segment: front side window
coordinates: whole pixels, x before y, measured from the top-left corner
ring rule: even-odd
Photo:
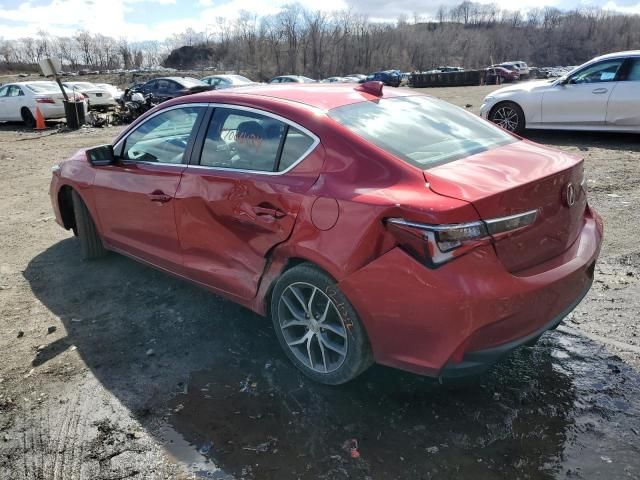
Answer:
[[[167,110],[154,116],[136,128],[126,139],[122,156],[124,160],[129,160],[159,163],[178,164],[182,163],[189,139],[199,118],[204,112],[204,107],[181,107]]]
[[[518,141],[508,133],[470,113],[441,100],[425,96],[410,96],[355,103],[332,109],[328,113],[331,118],[363,138],[408,163],[422,169],[426,169]]]
[[[614,59],[600,62],[585,68],[570,77],[568,83],[573,84],[594,83],[598,83],[614,81],[618,71],[623,62],[623,59]]]

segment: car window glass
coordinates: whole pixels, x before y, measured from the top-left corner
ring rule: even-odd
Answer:
[[[167,81],[167,91],[171,92],[175,92],[181,89],[181,87],[177,82],[171,81]]]
[[[286,124],[275,119],[255,113],[230,109],[220,108],[215,111],[207,132],[200,160],[200,165],[207,166],[260,171],[273,171],[281,141],[286,129]]]
[[[142,124],[132,133],[126,139],[124,150],[123,159],[128,160],[175,164],[182,163],[184,154],[190,136],[198,118],[204,111],[204,107],[185,107],[167,110],[151,118]]]
[[[9,96],[15,97],[19,96],[23,96],[24,94],[23,90],[18,86],[15,86],[15,85],[11,87],[9,92]]]
[[[9,86],[5,86],[0,88],[0,97],[3,97],[8,96],[9,88]]]
[[[576,73],[570,78],[569,83],[575,84],[590,83],[598,83],[612,81],[614,80],[617,72],[623,61],[622,59],[615,59],[597,63],[586,68]]]
[[[302,132],[298,129],[290,126],[288,129],[281,155],[280,161],[278,167],[278,171],[283,171],[289,168],[305,154],[314,143],[314,139]]]
[[[627,81],[640,81],[640,58],[634,58],[630,60],[630,64],[628,72],[625,79]]]
[[[335,108],[329,111],[329,116],[361,137],[410,164],[422,169],[426,169],[515,142],[517,139],[501,129],[464,110],[443,101],[425,96],[408,96],[378,100],[374,102],[366,101],[350,104]]]

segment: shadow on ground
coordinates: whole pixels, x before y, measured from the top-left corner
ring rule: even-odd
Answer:
[[[42,366],[73,345],[96,377],[177,460],[184,462],[198,475],[209,478],[302,479],[373,478],[377,479],[436,478],[617,478],[640,475],[638,460],[639,376],[621,361],[587,339],[558,332],[547,334],[535,348],[523,348],[498,368],[469,385],[441,386],[431,380],[376,366],[350,384],[334,388],[316,385],[306,380],[285,360],[267,320],[203,290],[114,254],[95,262],[80,262],[75,239],[67,239],[50,247],[31,261],[24,274],[37,298],[63,321],[69,336],[46,346],[33,362]]]

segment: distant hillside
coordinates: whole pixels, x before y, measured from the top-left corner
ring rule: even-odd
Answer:
[[[214,65],[217,61],[214,48],[206,45],[201,45],[197,46],[183,46],[176,49],[172,50],[164,62],[164,66],[181,70],[186,70],[193,69],[197,67],[205,67],[210,65]]]

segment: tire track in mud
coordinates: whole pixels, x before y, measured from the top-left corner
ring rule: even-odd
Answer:
[[[14,480],[76,480],[83,478],[82,474],[85,457],[85,448],[84,441],[87,437],[87,423],[86,412],[80,399],[80,394],[76,394],[73,398],[68,399],[64,409],[57,409],[52,405],[44,411],[40,410],[35,416],[29,416],[29,412],[34,410],[25,410],[20,419],[19,429],[21,430],[19,445],[12,454],[13,461],[11,470],[14,476],[8,477]]]

